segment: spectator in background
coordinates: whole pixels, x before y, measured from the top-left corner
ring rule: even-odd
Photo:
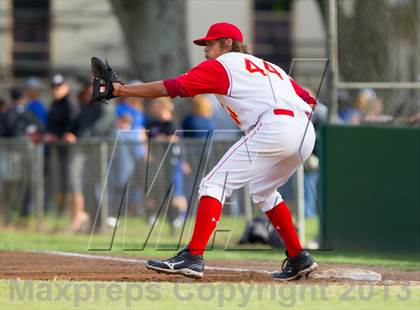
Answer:
[[[67,203],[69,204],[71,213],[71,223],[67,230],[68,233],[74,233],[83,230],[87,227],[89,220],[89,216],[84,209],[84,198],[82,192],[81,176],[79,175],[80,169],[74,169],[74,166],[80,164],[79,158],[75,156],[74,149],[69,147],[69,144],[76,142],[75,125],[80,112],[79,108],[70,98],[70,87],[61,74],[55,74],[51,80],[51,87],[53,98],[47,118],[47,129],[44,138],[44,143],[49,143],[58,142],[59,144],[51,146],[50,150],[52,149],[56,150],[57,154],[61,185],[58,201],[60,210],[63,210]]]
[[[117,223],[117,215],[121,202],[125,206],[131,204],[131,199],[129,198],[130,203],[122,202],[123,195],[125,189],[129,184],[132,177],[135,171],[136,164],[135,157],[136,146],[140,141],[140,136],[138,135],[138,131],[131,130],[133,123],[132,117],[128,112],[117,117],[115,128],[116,144],[110,164],[110,172],[108,182],[109,186],[110,200],[109,208],[108,212],[109,216],[106,220],[106,223],[111,226],[115,226]],[[127,190],[129,195],[133,187]]]
[[[172,174],[171,179],[167,178],[166,181],[172,181],[174,188],[174,194],[171,203],[172,208],[170,210],[169,215],[169,219],[173,228],[177,228],[183,223],[186,216],[186,212],[188,205],[184,191],[184,175],[190,173],[191,169],[188,163],[183,160],[183,156],[180,143],[172,143],[170,146],[170,160],[171,168],[165,168],[172,170]],[[172,100],[168,97],[162,97],[152,100],[149,106],[149,113],[150,119],[147,124],[147,128],[149,131],[149,138],[170,142],[178,142],[176,135],[176,125],[173,118],[174,106]],[[147,201],[152,204],[147,207],[152,210],[157,211],[155,200],[151,200]],[[154,214],[149,219],[149,223],[152,224],[154,219]],[[166,184],[161,186],[165,191],[168,187]],[[162,197],[162,193],[156,197],[160,200]]]
[[[70,98],[70,85],[65,81],[63,75],[57,74],[51,78],[51,88],[53,99],[47,117],[47,125],[46,132],[44,136],[44,141],[47,143],[59,141],[71,142],[75,142],[76,138],[74,132],[75,121],[80,113],[80,109]]]
[[[170,141],[176,131],[176,127],[172,115],[174,108],[171,98],[163,98],[161,99],[153,100],[148,104],[147,111],[147,119],[146,128],[148,131],[148,139],[162,141]],[[164,178],[160,176],[161,183],[158,189],[155,183],[150,190],[150,194],[145,201],[145,209],[147,214],[149,226],[154,223],[158,209],[157,201],[160,201],[167,194],[166,191],[169,187],[169,183],[172,178]],[[158,172],[158,166],[162,160],[161,155],[165,153],[162,149],[161,152],[157,151],[160,155],[156,156],[156,152],[159,148],[152,146],[152,151],[148,163],[150,167],[149,170]],[[170,163],[179,161],[174,157],[173,147],[169,155],[171,156]],[[165,164],[164,171],[173,171],[173,167],[167,167],[168,159],[163,162]],[[175,219],[173,215],[171,219]]]
[[[364,88],[359,91],[353,104],[350,104],[350,99],[348,93],[344,91],[340,91],[338,94],[338,116],[341,123],[352,125],[359,125],[365,120],[369,121],[369,117],[372,119],[377,117],[378,113],[382,113],[382,103],[378,99],[374,90],[370,88]],[[375,114],[368,115],[369,111]],[[368,119],[365,118],[368,116]]]
[[[351,125],[359,125],[363,123],[385,123],[393,120],[392,116],[383,114],[383,102],[381,98],[379,98],[374,90],[370,88],[365,88],[360,90],[357,94],[353,105],[349,105],[350,100],[348,94],[342,91],[338,93],[339,113],[339,120],[343,123]]]
[[[409,119],[409,123],[414,126],[415,126],[420,124],[420,112],[413,114]]]
[[[47,118],[47,111],[44,104],[40,98],[40,92],[42,88],[42,82],[38,78],[34,77],[29,77],[25,82],[25,96],[28,98],[27,109],[37,116],[41,123],[45,126]]]
[[[343,90],[339,91],[338,91],[337,95],[338,109],[338,122],[342,124],[351,124],[358,120],[358,113],[356,109],[352,106],[350,101],[350,97],[347,91]]]
[[[140,130],[145,128],[146,124],[145,116],[144,111],[144,99],[136,97],[120,97],[116,107],[116,116],[120,117],[125,114],[129,114],[132,120],[131,125],[131,130]],[[141,84],[142,82],[138,80],[128,81],[127,85],[137,84]]]
[[[163,97],[161,98],[153,99],[150,103],[148,107],[148,113],[149,111],[148,119],[146,127],[149,131],[150,138],[155,138],[163,140],[169,140],[175,133],[176,129],[176,125],[174,119],[173,120],[174,105],[172,101],[169,97]]]
[[[77,96],[80,108],[80,115],[75,119],[74,132],[78,139],[111,136],[114,130],[115,122],[115,115],[114,106],[97,102],[91,102],[92,86],[91,81],[87,80],[80,80],[81,86]],[[77,182],[84,186],[82,187],[88,194],[87,198],[83,196],[77,197],[77,195],[82,195],[82,189],[78,190],[75,195],[76,205],[76,210],[80,215],[75,217],[84,218],[88,217],[82,213],[86,205],[96,207],[99,202],[98,188],[100,184],[92,178],[98,163],[97,153],[93,152],[91,148],[87,150],[82,147],[74,148],[72,167],[72,174],[78,178]],[[74,225],[69,227],[69,231],[74,231],[83,230],[83,220],[75,221]]]
[[[142,168],[145,162],[144,158],[146,153],[147,137],[145,127],[144,99],[136,97],[120,97],[115,110],[118,121],[116,129],[121,131],[118,134],[118,156],[115,157],[114,167],[120,167],[115,173],[120,175],[116,175],[117,180],[113,181],[117,187],[119,193],[117,197],[121,195],[125,184],[130,183],[130,187],[128,201],[129,209],[134,210],[138,213],[142,212],[141,206],[142,202],[141,187],[141,182],[144,178]],[[138,80],[132,80],[127,83],[128,85],[135,84],[141,84],[142,82]]]
[[[222,106],[221,106],[215,95],[211,94],[206,97],[211,101],[213,109],[212,123],[215,130],[218,130],[214,134],[214,140],[229,140],[236,141],[242,134],[237,125]]]
[[[4,137],[3,136],[4,128],[4,116],[6,109],[6,101],[2,98],[0,96],[0,138]],[[0,178],[0,214],[4,215],[7,211],[5,207],[6,207],[5,199],[3,199],[4,193],[4,184],[2,183],[5,183],[3,173],[2,174],[2,178]],[[2,155],[0,152],[0,161],[2,161]]]
[[[81,88],[78,94],[78,98],[80,105],[81,111],[75,123],[76,136],[80,138],[101,137],[111,136],[113,132],[116,118],[113,106],[96,102],[91,102],[92,87],[91,82],[87,80],[83,80],[81,83]]]
[[[2,113],[1,127],[2,135],[8,138],[30,138],[34,141],[37,140],[38,133],[42,131],[43,127],[39,120],[27,109],[25,99],[22,92],[18,89],[15,88],[10,90],[10,96],[11,102],[10,107],[7,111]],[[19,212],[22,217],[25,217],[29,215],[31,200],[30,175],[30,170],[28,169],[29,159],[25,154],[16,156],[21,156],[23,167],[22,166],[23,174],[22,179],[10,181],[8,184],[2,184],[2,187],[8,188],[3,191],[6,192],[10,192],[19,187],[19,193],[16,194],[22,201]],[[3,102],[2,107],[3,112],[5,104],[4,104]],[[17,184],[16,182],[23,182]]]
[[[115,108],[117,117],[116,126],[116,131],[117,143],[111,167],[111,172],[109,181],[111,201],[109,212],[111,216],[107,219],[107,223],[111,226],[116,225],[116,220],[115,216],[121,201],[125,186],[131,185],[128,191],[128,208],[138,213],[142,212],[141,206],[142,202],[140,182],[144,180],[144,175],[141,174],[144,163],[144,158],[146,153],[147,137],[145,130],[145,119],[143,102],[143,98],[131,98],[125,97],[120,100]],[[137,83],[141,81],[132,81],[128,84]]]
[[[133,134],[133,141],[137,141],[132,145],[133,153],[133,157],[135,164],[133,175],[132,177],[134,186],[130,192],[131,210],[135,210],[139,213],[141,213],[142,202],[141,185],[144,180],[144,170],[141,168],[144,167],[147,145],[147,136],[145,128],[146,126],[146,119],[144,111],[144,99],[137,97],[126,97],[126,101],[132,112],[130,113],[132,120],[131,130],[135,131]],[[137,84],[142,82],[134,80],[135,81],[129,81],[128,84]]]
[[[212,118],[213,114],[213,108],[212,103],[206,95],[196,95],[192,100],[191,113],[185,117],[182,123],[182,136],[186,138],[210,138],[213,134],[214,127]],[[197,150],[194,146],[202,147],[202,143],[194,144],[188,144],[190,147],[185,148],[183,153],[191,160],[190,162],[194,163],[194,160],[197,156]],[[189,194],[193,192],[194,182],[194,177],[187,177],[185,179],[185,193]],[[184,177],[182,170],[182,165],[178,165],[177,169],[182,171],[177,172],[178,177]],[[175,221],[176,227],[183,223],[181,220],[185,219],[181,217]],[[188,172],[192,168],[188,168]],[[185,173],[186,175],[190,173]]]
[[[362,117],[365,115],[376,98],[376,94],[374,90],[370,88],[364,88],[359,91],[357,95],[354,103],[354,107],[358,110]]]
[[[5,127],[4,129],[5,118],[4,120],[5,114],[5,113],[7,109],[6,101],[2,98],[0,98],[0,137],[3,137],[4,135]]]
[[[11,101],[10,108],[5,112],[4,112],[2,124],[3,137],[30,137],[34,140],[38,132],[42,132],[44,128],[41,122],[37,118],[34,114],[27,109],[26,102],[22,92],[18,89],[15,88],[10,90],[10,97]]]
[[[212,104],[208,98],[204,95],[198,95],[192,98],[192,109],[190,114],[185,117],[182,123],[183,136],[187,138],[205,138],[211,136],[214,129],[212,120],[211,118],[213,114]]]
[[[366,121],[376,121],[377,118],[381,118],[383,115],[383,100],[377,96],[375,96],[375,98],[369,102],[369,106],[367,107],[364,119]]]
[[[390,122],[394,120],[394,117],[390,115],[387,115],[383,113],[384,109],[383,101],[380,97],[376,96],[375,97],[375,98],[369,102],[369,105],[363,119],[363,122],[368,123],[386,123]]]

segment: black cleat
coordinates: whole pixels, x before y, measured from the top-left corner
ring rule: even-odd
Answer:
[[[275,280],[281,280],[288,281],[296,279],[302,276],[307,276],[316,269],[318,268],[318,265],[313,258],[308,252],[303,250],[295,257],[287,257],[284,261],[282,267],[282,272],[277,272],[272,275]],[[287,250],[285,255],[288,256]]]
[[[162,260],[148,260],[146,263],[146,267],[155,271],[159,273],[176,274],[181,274],[188,277],[199,279],[203,277],[204,264],[202,255],[195,255],[189,252],[188,247],[186,247],[173,257],[168,259]]]

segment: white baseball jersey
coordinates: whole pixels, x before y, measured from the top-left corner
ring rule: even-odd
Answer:
[[[311,107],[298,96],[289,77],[280,67],[256,57],[241,53],[227,53],[217,58],[217,59],[224,67],[228,74],[230,86],[227,95],[215,94],[221,104],[231,115],[234,120],[242,130],[246,131],[257,123],[259,117],[268,110],[277,109],[285,109],[297,112],[311,113]]]
[[[174,79],[164,80],[169,96],[193,96],[197,94],[213,93],[238,125],[246,134],[229,149],[219,162],[202,180],[198,195],[214,197],[222,202],[235,190],[249,182],[252,199],[265,213],[283,200],[276,188],[283,185],[311,153],[315,142],[315,134],[314,129],[307,116],[311,111],[309,104],[315,104],[316,100],[298,85],[279,67],[256,57],[247,54],[230,52],[223,55],[214,60],[205,61],[185,74]]]

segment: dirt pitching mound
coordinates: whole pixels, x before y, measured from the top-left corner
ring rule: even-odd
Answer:
[[[147,269],[144,264],[145,258],[140,257],[93,255],[88,254],[21,252],[0,252],[0,279],[62,280],[116,281],[155,282],[255,282],[273,282],[269,273],[280,268],[280,262],[269,261],[221,260],[209,260],[205,262],[208,267],[205,271],[204,278],[200,280],[196,280],[177,275],[159,274]],[[378,284],[393,282],[420,282],[420,271],[404,271],[392,268],[378,267],[363,268],[378,273],[382,276],[381,280],[374,283]],[[319,269],[309,278],[298,282],[313,283],[354,283],[354,280],[320,277],[321,274],[335,273],[339,270],[344,269],[348,270],[353,268],[356,270],[362,268],[358,266],[335,264],[321,264]]]

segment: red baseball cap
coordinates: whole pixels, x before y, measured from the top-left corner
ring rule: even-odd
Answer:
[[[221,39],[223,38],[243,42],[243,36],[239,28],[232,24],[225,22],[219,22],[221,23],[216,23],[210,26],[207,33],[205,37],[200,38],[193,41],[196,45],[203,46],[207,45],[205,41]]]

